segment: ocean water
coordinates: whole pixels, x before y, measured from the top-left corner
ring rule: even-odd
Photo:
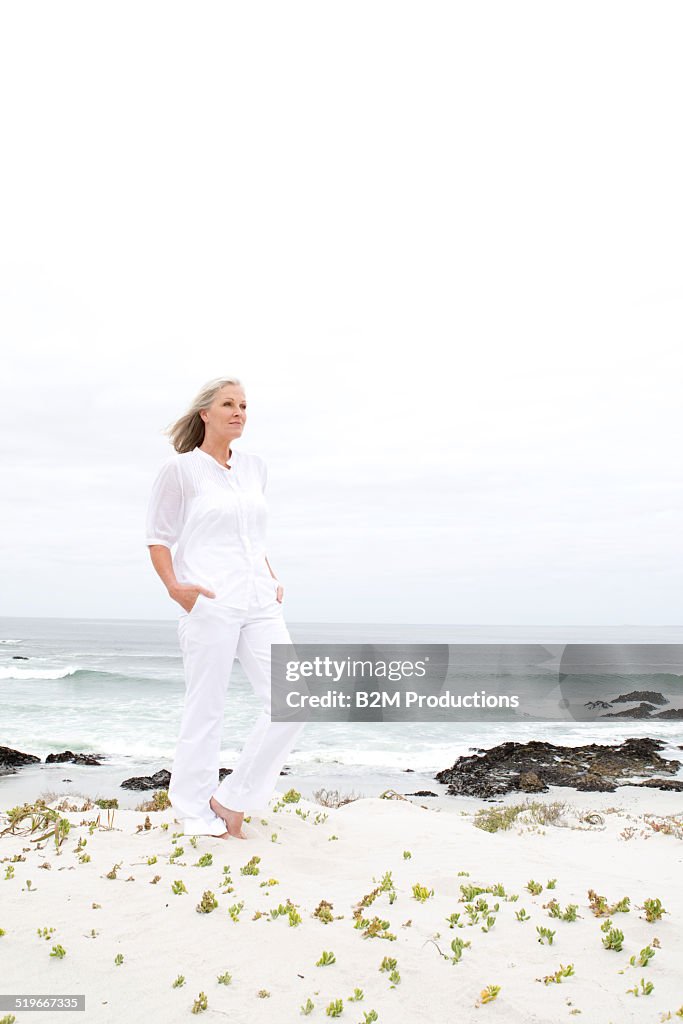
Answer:
[[[177,636],[177,621],[6,618],[0,620],[0,744],[41,756],[64,750],[102,754],[106,764],[123,778],[171,767],[184,697],[183,671]],[[664,755],[682,758],[683,722],[623,720],[616,722],[372,722],[308,723],[287,763],[293,775],[324,780],[342,778],[359,786],[371,776],[381,777],[384,785],[400,778],[405,787],[405,770],[410,769],[423,780],[451,764],[458,756],[508,740],[543,739],[558,743],[617,742],[631,736],[653,736],[665,741]],[[683,644],[683,627],[544,627],[289,623],[293,642],[324,643]],[[237,661],[227,693],[221,765],[231,767],[260,708]],[[639,675],[623,685],[633,688],[663,688]]]

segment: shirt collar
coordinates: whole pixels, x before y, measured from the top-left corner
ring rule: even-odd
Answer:
[[[217,467],[226,471],[230,471],[227,466],[223,466],[212,456],[198,446],[193,450],[196,452],[202,457],[211,461]],[[238,454],[236,448],[231,449],[232,454],[230,459],[231,467],[234,466],[235,458]]]

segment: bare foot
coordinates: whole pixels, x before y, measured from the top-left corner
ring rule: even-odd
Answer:
[[[228,835],[234,837],[244,839],[248,838],[244,833],[242,829],[242,824],[244,817],[244,812],[234,811],[227,808],[221,804],[212,796],[210,799],[210,806],[214,813],[224,821],[228,830]]]

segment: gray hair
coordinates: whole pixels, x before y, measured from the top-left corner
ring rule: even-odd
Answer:
[[[172,445],[179,454],[191,451],[203,443],[205,434],[205,427],[204,422],[199,413],[210,405],[220,389],[227,385],[233,385],[242,386],[240,379],[234,378],[217,378],[206,383],[197,394],[186,413],[165,429],[163,433],[169,437]]]

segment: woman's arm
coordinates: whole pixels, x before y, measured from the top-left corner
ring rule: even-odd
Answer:
[[[170,549],[164,545],[158,544],[148,545],[153,566],[166,587],[170,597],[182,606],[186,612],[191,611],[199,593],[211,598],[216,597],[213,592],[203,587],[189,584],[179,584],[176,579],[172,563],[172,558]]]
[[[276,596],[278,602],[282,603],[283,597],[283,587],[279,583],[276,576],[271,567],[267,557],[265,559],[270,575],[278,582],[277,592]]]

